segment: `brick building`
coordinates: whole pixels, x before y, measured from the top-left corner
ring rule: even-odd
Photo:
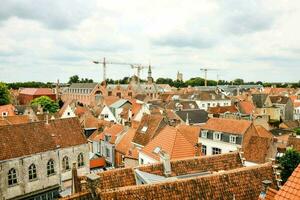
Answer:
[[[19,103],[22,105],[30,104],[31,101],[36,98],[43,96],[47,96],[53,100],[55,101],[56,99],[56,95],[51,89],[47,88],[22,88],[20,92],[18,98]]]

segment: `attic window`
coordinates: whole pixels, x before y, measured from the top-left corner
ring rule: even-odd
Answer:
[[[159,154],[158,153],[160,152],[161,148],[159,147],[155,147],[154,151],[153,149],[153,153]]]
[[[143,128],[141,130],[142,133],[145,133],[147,131],[148,127],[147,126],[143,126]]]
[[[221,133],[219,132],[214,132],[213,135],[213,139],[216,140],[221,140]]]
[[[236,138],[238,137],[234,135],[230,135],[229,139],[230,143],[231,143],[235,144],[236,142]]]

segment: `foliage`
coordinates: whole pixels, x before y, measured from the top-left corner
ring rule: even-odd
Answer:
[[[300,153],[293,149],[288,149],[285,153],[285,155],[280,158],[278,160],[282,168],[281,177],[283,181],[283,183],[285,183],[294,170],[298,165],[300,162]]]
[[[93,80],[91,79],[86,78],[82,78],[80,79],[78,75],[74,75],[70,77],[68,82],[69,84],[76,83],[93,83]]]
[[[294,130],[298,136],[299,134],[300,136],[300,128],[295,128]]]
[[[51,88],[52,84],[49,82],[45,83],[41,82],[29,81],[31,82],[21,82],[7,83],[8,88],[11,89],[28,88]]]
[[[4,105],[9,104],[11,99],[10,97],[10,93],[6,84],[1,82],[0,83],[0,105]]]
[[[233,83],[235,85],[243,85],[244,84],[244,80],[239,78],[238,78],[234,80]]]
[[[48,111],[50,113],[54,113],[58,111],[59,107],[58,103],[57,103],[47,96],[42,96],[37,98],[36,98],[31,101],[31,105],[40,105],[43,109],[43,111]]]

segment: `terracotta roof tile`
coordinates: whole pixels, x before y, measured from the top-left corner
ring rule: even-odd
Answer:
[[[99,157],[101,158],[91,159],[90,162],[90,168],[93,169],[91,168],[104,167],[106,163],[106,162],[104,157]]]
[[[104,135],[108,135],[111,136],[110,143],[114,144],[117,137],[117,136],[125,130],[125,127],[123,125],[117,124],[115,124],[110,127],[106,128],[103,132]]]
[[[167,153],[169,154],[171,159],[176,159],[195,156],[196,151],[195,150],[195,145],[198,141],[198,137],[194,137],[194,141],[192,141],[188,140],[186,136],[181,132],[175,128],[170,126],[166,126],[158,133],[156,137],[147,144],[141,151],[143,153],[158,161],[160,160],[160,158],[158,154],[153,151],[158,147]],[[188,137],[191,138],[193,137]]]
[[[119,97],[111,96],[107,96],[105,97],[104,98],[104,104],[108,106],[109,106],[118,101],[119,100],[121,99]]]
[[[295,199],[300,199],[300,164],[299,164],[287,181],[276,194],[274,199],[277,200]]]
[[[10,116],[2,118],[0,118],[0,126],[8,125],[19,124],[28,123],[32,121],[30,120],[29,116],[25,115],[17,115],[15,116]]]
[[[240,110],[241,113],[251,115],[249,114],[253,114],[255,110],[255,107],[253,103],[249,101],[240,101],[238,104],[238,106]]]
[[[136,129],[130,128],[124,133],[124,134],[119,142],[116,146],[116,150],[122,153],[123,154],[127,154],[131,147],[131,143],[134,136],[136,132]]]
[[[205,129],[215,131],[219,131],[227,133],[239,134],[241,135],[245,133],[248,128],[252,125],[252,123],[251,121],[243,120],[227,119],[221,118],[212,118],[208,120],[206,124],[202,126],[202,129]]]
[[[54,94],[51,89],[47,88],[23,88],[25,89],[21,89],[20,94],[33,95],[52,95]]]
[[[208,113],[215,114],[222,114],[227,112],[232,113],[237,113],[238,111],[238,109],[233,105],[231,106],[223,106],[209,107],[208,109]]]
[[[47,124],[43,121],[23,124],[0,126],[0,136],[1,140],[0,145],[0,160],[3,160],[20,157],[37,153],[44,152],[52,150],[57,149],[57,147],[64,148],[87,143],[87,141],[84,136],[79,122],[77,118],[70,118],[66,119],[49,120],[49,124]]]
[[[262,137],[269,138],[273,138],[273,137],[272,133],[267,130],[262,126],[260,125],[256,125],[255,127],[259,136]]]
[[[153,114],[151,115],[144,115],[142,119],[134,137],[133,140],[134,143],[144,146],[154,138],[157,134],[166,124],[163,119],[163,116],[160,114]],[[142,130],[144,129],[145,131]]]
[[[8,113],[7,116],[13,116],[17,115],[15,113],[16,108],[11,104],[7,104],[9,105],[1,105],[0,108],[0,118],[3,112],[7,112]]]
[[[272,138],[262,137],[256,136],[252,136],[249,141],[248,144],[244,144],[243,147],[244,156],[247,161],[249,161],[257,163],[265,163],[267,159],[268,151],[269,153],[269,148],[271,148],[272,140]]]

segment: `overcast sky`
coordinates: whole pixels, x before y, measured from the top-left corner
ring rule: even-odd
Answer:
[[[59,79],[63,82],[67,81],[70,76],[77,74],[81,77],[91,78],[97,81],[102,79],[101,65],[95,65],[91,61],[105,57],[110,61],[153,64],[153,78],[164,77],[175,78],[178,70],[183,73],[185,80],[191,77],[202,76],[201,67],[214,68],[219,70],[209,72],[208,77],[215,80],[219,74],[220,79],[231,80],[235,78],[242,78],[248,81],[298,81],[300,72],[300,0],[264,0],[260,1],[242,0],[146,0],[111,0],[107,1],[85,0],[1,0],[0,13],[0,81],[10,82],[19,81],[55,81]],[[107,76],[114,79],[132,75],[136,72],[128,66],[108,65]],[[143,78],[147,77],[147,71],[143,70]]]

